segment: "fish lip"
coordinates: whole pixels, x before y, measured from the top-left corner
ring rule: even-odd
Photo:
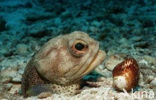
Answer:
[[[83,77],[89,73],[93,70],[99,65],[103,62],[106,56],[106,55],[105,51],[99,50],[98,51],[95,56],[93,60],[91,62],[87,67],[87,68],[80,76],[77,80],[79,80]],[[101,60],[98,60],[99,59]]]
[[[87,71],[89,67],[93,65],[93,66],[92,68],[95,68],[103,62],[105,58],[106,53],[104,51],[100,50],[98,50],[97,55],[96,53],[95,57],[88,66],[86,71]],[[96,62],[99,64],[94,65],[92,64],[94,64],[99,57],[100,56],[103,54],[103,56],[99,58],[101,59],[100,62]],[[102,53],[102,54],[101,55],[101,53]]]

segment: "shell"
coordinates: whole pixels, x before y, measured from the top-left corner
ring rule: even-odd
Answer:
[[[129,91],[136,87],[138,85],[139,75],[139,68],[137,63],[135,59],[133,58],[129,58],[124,61],[118,64],[113,70],[113,85],[115,89],[122,91],[125,89],[127,91]]]

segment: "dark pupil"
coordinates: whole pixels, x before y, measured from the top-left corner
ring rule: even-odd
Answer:
[[[75,46],[76,49],[78,50],[82,50],[84,47],[85,46],[81,43],[77,43]]]

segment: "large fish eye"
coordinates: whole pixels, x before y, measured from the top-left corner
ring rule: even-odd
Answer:
[[[75,49],[79,50],[83,50],[85,47],[86,46],[82,43],[79,43],[75,44]]]
[[[79,56],[84,54],[88,48],[88,45],[85,41],[81,40],[75,40],[74,43],[73,43],[71,48],[72,52],[75,56]]]

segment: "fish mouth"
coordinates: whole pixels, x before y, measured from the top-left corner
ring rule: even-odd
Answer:
[[[86,69],[85,71],[84,69],[84,71],[79,77],[77,80],[81,79],[83,77],[89,73],[93,70],[100,64],[103,62],[106,56],[106,55],[105,51],[99,50],[96,55],[95,57],[91,62]]]

